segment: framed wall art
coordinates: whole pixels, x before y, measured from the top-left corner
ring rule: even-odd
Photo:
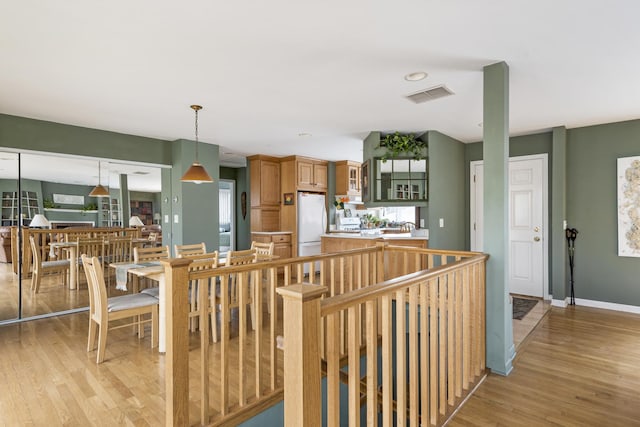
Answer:
[[[640,156],[634,157],[618,158],[617,163],[617,196],[618,234],[618,256],[640,257]]]

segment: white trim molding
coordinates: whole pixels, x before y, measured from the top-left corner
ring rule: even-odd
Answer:
[[[563,308],[566,308],[568,305],[568,300],[566,297],[564,300],[554,299],[551,300],[551,306]]]
[[[640,306],[629,305],[616,303],[605,302],[592,300],[581,299],[575,298],[576,305],[597,308],[631,313],[640,314]]]

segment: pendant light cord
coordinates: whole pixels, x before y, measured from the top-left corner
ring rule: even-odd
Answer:
[[[198,145],[199,141],[198,134],[198,111],[203,108],[202,107],[198,105],[191,105],[191,107],[195,112],[195,139],[196,143],[195,152],[195,162],[199,164],[198,149]]]

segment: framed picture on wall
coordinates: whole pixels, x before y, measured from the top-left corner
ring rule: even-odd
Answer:
[[[283,196],[284,201],[284,205],[293,205],[294,203],[294,194],[292,193],[284,193],[284,198]]]
[[[618,197],[617,203],[618,225],[618,256],[640,257],[640,155],[635,157],[617,158],[617,165]]]
[[[362,201],[370,201],[369,188],[369,170],[370,160],[368,159],[362,164],[361,169],[361,191]]]

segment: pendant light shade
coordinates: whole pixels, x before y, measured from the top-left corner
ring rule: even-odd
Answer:
[[[192,182],[197,184],[204,183],[210,183],[214,181],[202,165],[198,160],[198,111],[203,108],[198,105],[191,105],[191,107],[195,112],[195,139],[196,143],[195,150],[195,160],[182,177],[181,180],[183,182]]]
[[[101,165],[99,161],[99,181],[97,186],[89,193],[89,197],[110,197],[109,192],[106,188],[101,185]]]

